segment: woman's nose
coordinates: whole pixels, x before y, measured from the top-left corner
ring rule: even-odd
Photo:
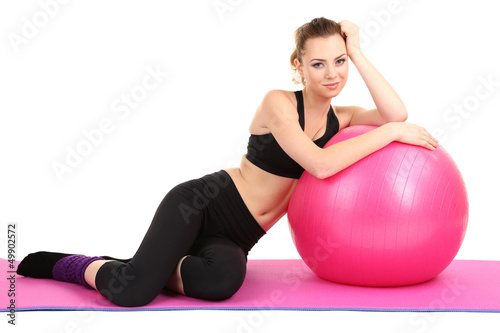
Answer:
[[[332,79],[330,78],[335,78],[337,77],[337,73],[334,67],[330,66],[327,69],[327,78]]]

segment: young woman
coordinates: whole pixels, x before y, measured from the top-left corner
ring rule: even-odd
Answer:
[[[247,254],[259,239],[286,213],[289,200],[298,179],[304,170],[319,178],[329,177],[393,141],[434,149],[438,143],[426,130],[418,126],[405,123],[407,112],[403,102],[389,84],[364,56],[359,45],[359,28],[349,21],[336,22],[318,17],[295,31],[296,48],[290,59],[292,67],[300,78],[304,90],[294,92],[278,90],[268,92],[258,107],[249,129],[251,133],[247,153],[242,159],[240,167],[219,171],[178,185],[169,191],[158,207],[148,231],[133,258],[124,260],[107,257],[91,257],[61,253],[39,252],[29,254],[19,265],[17,274],[38,278],[47,278],[76,283],[95,289],[112,302],[122,306],[141,306],[150,302],[165,288],[190,297],[213,300],[230,298],[242,285],[246,272]],[[354,63],[367,86],[376,106],[372,111],[356,106],[331,106],[331,99],[338,95],[346,84],[348,73],[348,57]],[[322,149],[329,139],[342,128],[358,124],[368,124],[380,126],[370,132]]]

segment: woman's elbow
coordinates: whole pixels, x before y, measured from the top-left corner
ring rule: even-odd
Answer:
[[[319,148],[315,153],[309,156],[309,165],[304,168],[313,176],[319,179],[323,179],[327,178],[331,176],[335,173],[334,166],[325,149]]]
[[[335,174],[336,172],[337,171],[333,170],[333,166],[328,167],[325,165],[318,164],[313,167],[310,173],[315,177],[319,179],[324,179],[329,177]]]
[[[406,121],[408,117],[408,113],[405,107],[401,108],[399,108],[394,110],[391,114],[383,116],[383,122],[387,123],[390,122],[404,122]]]
[[[313,176],[321,180],[327,178],[328,178],[329,175],[325,172],[316,172]]]
[[[399,112],[397,115],[395,122],[404,122],[406,121],[408,117],[408,113],[405,107],[403,107]]]
[[[405,122],[408,118],[408,112],[405,110],[407,109],[403,110],[402,115],[401,113],[400,120],[398,121],[402,122]]]

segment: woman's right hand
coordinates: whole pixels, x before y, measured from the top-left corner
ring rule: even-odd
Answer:
[[[389,130],[392,135],[394,135],[394,140],[399,142],[423,147],[428,149],[433,150],[438,146],[438,140],[433,137],[426,129],[422,127],[417,125],[404,122],[392,122],[385,124],[390,127]]]

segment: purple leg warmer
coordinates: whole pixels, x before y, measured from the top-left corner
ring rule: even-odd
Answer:
[[[59,260],[53,267],[52,274],[55,280],[76,283],[83,285],[90,289],[94,289],[85,281],[84,275],[86,268],[93,262],[97,260],[105,260],[100,257],[90,257],[82,255],[70,255]]]

